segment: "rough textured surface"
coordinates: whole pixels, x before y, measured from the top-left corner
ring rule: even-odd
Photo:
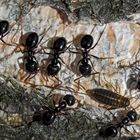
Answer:
[[[86,95],[85,90],[100,87],[106,88],[114,90],[112,86],[117,87],[116,92],[130,98],[131,104],[133,108],[137,107],[140,103],[139,99],[140,93],[136,88],[137,81],[136,80],[140,73],[134,68],[130,68],[130,66],[139,66],[140,56],[140,35],[139,14],[129,16],[129,19],[135,19],[130,21],[126,21],[122,20],[118,22],[110,22],[119,19],[128,19],[123,14],[127,15],[138,12],[139,8],[139,1],[131,3],[130,1],[126,4],[126,0],[123,5],[117,1],[111,1],[109,4],[105,1],[92,1],[91,6],[93,6],[92,3],[96,3],[94,9],[95,20],[91,19],[89,14],[84,12],[91,12],[91,9],[87,6],[87,2],[83,1],[67,1],[66,3],[58,1],[53,2],[51,1],[35,1],[37,3],[25,1],[3,1],[0,10],[0,19],[6,19],[10,22],[11,28],[10,33],[3,39],[8,43],[14,44],[11,47],[0,42],[0,73],[5,76],[1,78],[3,84],[1,86],[4,95],[1,100],[4,105],[4,110],[8,110],[9,114],[6,116],[1,110],[1,124],[2,130],[0,134],[1,137],[6,137],[10,139],[17,139],[26,135],[27,133],[27,139],[53,139],[93,139],[98,137],[98,132],[96,126],[105,124],[112,120],[108,110],[106,115],[104,114],[105,109],[97,107],[100,104],[92,100]],[[27,32],[34,31],[38,33],[40,38],[45,36],[38,46],[38,51],[43,46],[48,53],[53,45],[52,41],[55,37],[64,36],[71,45],[71,50],[76,51],[75,47],[79,47],[80,38],[85,34],[90,34],[94,37],[94,45],[104,29],[104,32],[99,42],[95,48],[89,52],[91,54],[100,57],[111,57],[110,59],[100,60],[91,57],[92,62],[96,71],[100,73],[100,82],[99,79],[99,75],[92,75],[87,78],[80,78],[80,84],[85,88],[78,89],[78,85],[73,81],[80,76],[77,66],[81,56],[77,54],[73,54],[68,51],[61,55],[62,58],[66,64],[62,64],[62,68],[57,77],[64,83],[58,89],[53,90],[49,87],[55,87],[59,81],[55,78],[46,76],[45,71],[46,65],[48,61],[42,61],[43,59],[50,58],[50,56],[42,52],[35,54],[36,57],[40,64],[40,70],[34,77],[26,79],[29,75],[23,68],[23,64],[22,60],[23,54],[20,50],[25,50],[23,46],[19,44],[21,33],[25,34]],[[9,123],[14,123],[14,125],[21,123],[26,124],[26,116],[32,115],[32,111],[42,104],[48,105],[50,98],[46,98],[48,94],[61,94],[72,93],[80,103],[80,105],[87,105],[84,109],[79,107],[80,109],[68,112],[68,115],[62,115],[58,116],[58,120],[53,125],[48,128],[34,123],[28,130],[26,127],[16,128],[11,128]],[[16,84],[15,83],[12,89],[7,87],[7,83],[11,83],[14,77],[21,85],[28,87],[28,95],[24,89]],[[133,127],[140,134],[140,124],[139,119]],[[122,136],[129,136],[132,134],[122,129],[121,132]],[[116,7],[107,8],[110,12],[104,12],[103,8],[110,5],[112,4]],[[80,9],[80,5],[82,7],[79,13],[80,15],[78,20],[74,10]],[[134,132],[132,127],[128,127],[134,136],[139,136]],[[73,92],[65,88],[66,86],[71,87],[76,91]],[[38,94],[35,94],[32,90],[31,86],[37,89]],[[84,129],[81,130],[80,123],[84,123],[84,118],[85,120]],[[111,23],[99,25],[99,21],[103,23],[109,22]],[[127,4],[135,8],[128,7],[124,9]],[[137,110],[140,116],[140,105]],[[134,79],[130,79],[133,74],[135,75]],[[112,112],[114,113],[121,110],[113,110]],[[58,134],[58,136],[53,136],[54,132]],[[59,11],[56,7],[65,11]],[[26,94],[28,99],[24,101]],[[12,80],[7,79],[10,75]],[[122,113],[126,111],[121,108]],[[5,105],[8,101],[9,106]],[[14,112],[11,113],[11,108]],[[101,2],[105,4],[100,5]],[[64,128],[68,126],[67,130]],[[18,93],[21,96],[17,96]],[[79,123],[75,121],[76,119]]]

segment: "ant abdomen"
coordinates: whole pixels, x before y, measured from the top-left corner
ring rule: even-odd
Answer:
[[[130,105],[130,100],[127,98],[112,91],[106,89],[96,88],[94,89],[88,90],[86,91],[89,96],[96,101],[102,104],[108,105],[114,108],[119,108],[124,107],[124,108]]]
[[[33,61],[29,61],[25,63],[25,68],[27,72],[31,73],[35,73],[36,72],[38,68],[38,63],[37,65],[36,61],[32,60]]]
[[[112,125],[110,126],[109,126],[106,128],[101,128],[99,131],[99,136],[103,137],[107,137],[105,138],[109,137],[113,137],[117,136],[118,130],[116,129],[118,128]]]
[[[53,76],[57,75],[60,69],[61,68],[57,65],[49,64],[47,68],[47,73],[49,76]]]
[[[53,111],[49,110],[42,110],[35,112],[35,114],[33,116],[33,122],[39,122],[40,124],[49,125],[53,123],[56,117],[55,113]]]
[[[84,77],[89,76],[90,76],[91,72],[92,68],[91,70],[91,65],[88,64],[84,65],[80,65],[79,68],[80,74],[81,72]]]

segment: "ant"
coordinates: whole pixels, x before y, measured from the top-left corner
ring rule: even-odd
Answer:
[[[99,72],[96,72],[92,73],[92,67],[94,68],[92,61],[91,63],[91,58],[90,58],[91,56],[97,59],[110,59],[108,58],[104,58],[89,54],[90,51],[96,47],[102,36],[104,32],[105,28],[104,28],[102,32],[101,32],[99,37],[96,43],[93,46],[93,37],[89,34],[84,35],[81,40],[80,43],[81,48],[78,48],[76,47],[77,52],[74,52],[70,50],[71,53],[81,54],[82,58],[81,61],[80,59],[77,65],[79,66],[79,71],[81,75],[81,76],[74,80],[75,81],[76,81],[81,78],[84,77],[89,77],[91,75],[99,74]],[[81,52],[78,52],[79,51]]]
[[[114,124],[109,125],[106,127],[101,128],[99,131],[99,136],[107,138],[108,137],[116,137],[118,133],[118,129],[124,128],[128,131],[125,127],[125,126],[129,125],[130,122],[132,122],[132,123],[136,121],[137,121],[138,117],[138,115],[136,111],[135,110],[131,110],[129,111],[128,111],[125,117],[123,117],[119,123],[112,125]]]
[[[42,109],[43,107],[43,110],[36,111],[33,116],[32,121],[30,124],[33,122],[38,122],[44,125],[48,125],[52,124],[55,120],[56,116],[56,112],[57,113],[61,112],[61,110],[65,109],[67,105],[70,106],[71,106],[75,104],[75,97],[72,95],[68,94],[64,96],[62,101],[59,102],[59,106],[58,106],[53,109],[51,109],[45,106],[45,108],[43,105]]]
[[[56,77],[56,76],[61,69],[61,62],[63,62],[65,64],[63,60],[60,58],[60,54],[64,53],[70,46],[70,44],[67,48],[66,46],[67,42],[65,38],[64,37],[61,37],[57,38],[54,42],[53,46],[52,50],[53,48],[53,53],[49,53],[45,52],[45,54],[49,54],[53,56],[53,58],[51,60],[49,65],[47,66],[46,71],[48,76],[50,76],[55,77],[59,82],[60,80],[60,84],[63,82]]]
[[[21,37],[19,42],[24,46],[24,52],[23,50],[24,56],[23,58],[22,56],[25,72],[26,70],[29,74],[29,76],[27,76],[27,78],[23,81],[26,81],[30,76],[30,80],[31,78],[31,74],[36,74],[32,76],[33,77],[37,74],[39,66],[37,59],[36,61],[35,53],[37,53],[36,48],[37,48],[39,43],[42,41],[43,37],[39,40],[39,37],[37,33],[35,32],[29,32],[27,33],[22,36]],[[19,57],[18,61],[20,59]]]

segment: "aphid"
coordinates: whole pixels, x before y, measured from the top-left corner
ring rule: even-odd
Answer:
[[[74,80],[75,81],[76,81],[81,78],[83,77],[87,77],[91,75],[99,74],[99,72],[93,72],[92,74],[92,66],[94,69],[93,63],[91,61],[91,57],[93,57],[97,59],[110,59],[108,58],[103,58],[93,55],[89,54],[90,51],[96,47],[102,36],[103,35],[105,28],[104,29],[102,32],[101,32],[99,37],[96,43],[93,46],[93,37],[89,34],[84,35],[80,42],[80,44],[81,48],[78,48],[76,47],[77,52],[69,51],[72,53],[81,54],[82,58],[83,59],[79,60],[78,65],[77,63],[79,70],[79,71],[81,75],[81,76]]]
[[[4,44],[8,44],[3,40],[3,36],[4,38],[9,32],[8,33],[9,27],[9,22],[6,20],[1,20],[0,23],[0,37],[1,35],[0,39]]]
[[[109,106],[111,106],[111,108],[119,108],[124,107],[124,108],[130,105],[130,99],[121,95],[118,94],[112,91],[105,89],[100,88],[96,88],[94,89],[90,89],[86,90],[86,92],[91,98],[92,99],[102,104]]]

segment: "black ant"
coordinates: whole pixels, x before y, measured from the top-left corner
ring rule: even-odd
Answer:
[[[44,109],[42,110],[36,111],[33,116],[32,122],[38,122],[44,125],[48,125],[52,124],[55,120],[56,116],[56,112],[57,113],[61,112],[61,110],[65,109],[67,105],[70,106],[74,105],[75,103],[75,97],[72,95],[68,94],[64,96],[62,101],[59,102],[59,106],[54,108],[55,109],[51,109],[45,106],[46,107],[41,107]]]
[[[74,52],[70,50],[70,52],[78,54],[81,54],[82,58],[81,61],[80,59],[77,65],[79,65],[79,71],[81,75],[81,76],[74,80],[75,81],[76,81],[81,78],[83,77],[87,77],[91,75],[99,74],[99,72],[90,73],[92,72],[92,67],[94,68],[93,64],[92,63],[90,58],[91,56],[97,59],[110,59],[108,58],[104,58],[98,57],[94,55],[89,54],[90,51],[96,47],[102,36],[103,35],[105,28],[104,29],[102,32],[101,32],[99,37],[96,43],[93,46],[93,37],[89,34],[84,35],[81,40],[80,43],[81,48],[80,49],[76,47],[77,52]],[[79,51],[81,52],[78,52]]]
[[[61,37],[57,38],[54,42],[53,46],[52,50],[53,48],[53,53],[49,53],[45,52],[45,54],[49,54],[53,56],[53,58],[51,60],[49,65],[47,66],[46,71],[48,76],[50,76],[54,77],[59,81],[60,81],[60,85],[62,82],[62,81],[59,80],[56,76],[61,69],[61,62],[63,62],[65,64],[63,60],[60,58],[60,54],[64,53],[70,46],[70,45],[67,47],[66,48],[67,43],[66,39],[64,37]]]
[[[39,37],[37,33],[35,32],[29,32],[27,33],[22,36],[21,37],[19,42],[24,46],[24,52],[23,50],[24,55],[23,60],[25,72],[26,70],[29,74],[29,76],[23,81],[25,81],[29,78],[31,74],[35,74],[35,76],[38,71],[39,66],[38,61],[37,61],[35,56],[33,55],[36,53],[37,53],[35,49],[37,48],[39,43],[40,43],[43,38],[43,36],[40,40],[39,42]]]
[[[63,37],[61,37],[57,39],[54,43],[53,48],[54,52],[53,57],[54,55],[53,59],[52,59],[50,64],[48,65],[47,70],[48,75],[51,76],[49,75],[53,76],[57,75],[61,68],[61,61],[60,63],[59,58],[61,60],[60,56],[58,56],[66,50],[64,50],[66,47],[67,42],[66,39]]]
[[[129,111],[128,111],[125,117],[123,117],[119,123],[113,125],[113,124],[106,127],[101,128],[99,131],[99,135],[102,137],[107,137],[105,138],[110,137],[116,137],[118,133],[118,129],[122,129],[120,128],[127,126],[130,122],[134,122],[137,121],[138,115],[136,111],[135,110],[131,110]]]

